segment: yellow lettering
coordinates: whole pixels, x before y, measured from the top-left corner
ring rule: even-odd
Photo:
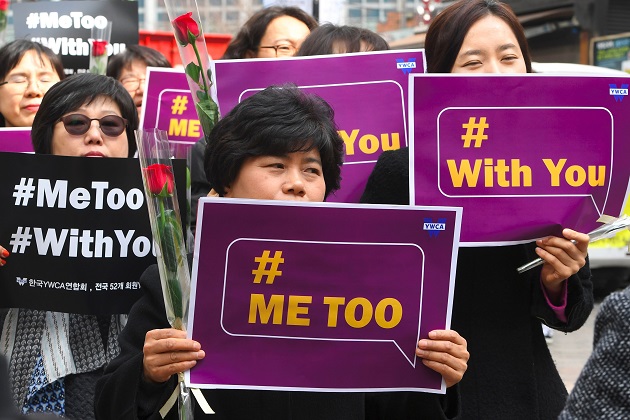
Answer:
[[[575,165],[571,165],[565,173],[565,179],[567,183],[571,186],[576,187],[580,186],[584,184],[586,180],[586,171],[581,166]]]
[[[188,120],[184,119],[171,119],[169,125],[168,135],[181,136],[186,136],[187,130]]]
[[[359,147],[362,152],[366,154],[372,154],[378,151],[380,144],[377,137],[373,135],[369,134],[361,137],[359,141]]]
[[[388,134],[381,134],[381,143],[382,149],[383,151],[400,149],[400,146],[399,133],[392,133],[391,136],[391,142],[390,142]]]
[[[359,128],[351,131],[351,135],[350,138],[345,130],[339,130],[339,134],[344,142],[344,143],[346,147],[346,155],[353,155],[355,154],[354,145],[355,142],[359,132]]]
[[[300,318],[299,315],[308,315],[308,306],[299,306],[302,304],[310,304],[312,301],[312,297],[308,296],[290,295],[289,298],[287,312],[287,325],[304,326],[310,326],[310,319],[306,318]]]
[[[547,168],[551,176],[551,186],[560,186],[560,175],[563,168],[565,164],[567,159],[560,159],[556,166],[551,159],[543,159],[543,162]]]
[[[337,325],[339,306],[343,306],[345,303],[345,298],[341,297],[324,297],[323,303],[329,306],[328,317],[328,322],[327,327],[336,327]]]
[[[596,167],[594,166],[589,166],[588,171],[589,185],[594,187],[597,186],[604,186],[606,175],[606,167],[602,165]]]
[[[468,159],[461,160],[461,164],[459,170],[454,160],[447,160],[449,171],[453,184],[453,186],[457,188],[462,187],[464,179],[466,180],[468,187],[474,187],[476,186],[481,167],[481,160],[479,159],[475,160],[474,170],[472,169]]]
[[[354,328],[363,328],[369,323],[372,318],[373,310],[371,303],[365,298],[358,297],[349,301],[345,309],[345,317],[346,323],[350,326]],[[359,306],[363,307],[362,308],[362,312],[360,320],[356,318],[356,311]]]
[[[198,120],[190,120],[188,126],[188,137],[201,137],[200,126],[200,121]]]
[[[531,169],[528,165],[520,166],[520,159],[512,159],[511,163],[512,167],[512,176],[511,178],[512,182],[512,186],[517,187],[521,187],[521,174],[523,182],[522,185],[525,187],[532,187],[532,173]]]
[[[392,298],[385,298],[378,303],[375,310],[375,319],[377,323],[380,327],[385,329],[389,329],[393,328],[399,324],[402,318],[402,306],[400,302],[396,299]],[[385,318],[385,312],[388,306],[392,308],[392,312],[389,322]]]
[[[279,325],[282,324],[282,318],[284,299],[284,295],[272,295],[269,300],[269,305],[267,306],[265,302],[265,298],[263,294],[251,294],[249,316],[248,322],[255,325],[257,317],[256,315],[259,314],[261,324],[267,324],[273,312],[273,324]]]

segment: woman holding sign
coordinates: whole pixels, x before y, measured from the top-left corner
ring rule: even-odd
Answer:
[[[541,330],[540,321],[553,328],[567,332],[576,330],[585,322],[593,306],[592,286],[587,260],[588,235],[565,228],[562,238],[550,236],[537,241],[535,245],[493,247],[461,248],[458,257],[452,326],[467,338],[472,358],[466,375],[461,384],[463,418],[494,419],[541,419],[556,418],[562,409],[567,393],[551,357]],[[531,73],[531,62],[524,32],[516,17],[508,6],[496,0],[460,0],[447,8],[431,23],[425,42],[428,73]],[[409,204],[409,148],[385,153],[381,155],[370,177],[361,202],[401,204]],[[544,259],[542,267],[520,275],[515,269],[537,257]]]
[[[10,361],[9,376],[12,382],[14,402],[22,412],[53,412],[68,418],[84,420],[94,418],[93,403],[95,382],[102,374],[104,365],[119,352],[117,336],[121,328],[122,315],[100,316],[63,313],[39,310],[13,308],[0,310],[1,338],[0,350]],[[70,77],[53,86],[44,97],[41,104],[42,112],[38,112],[33,122],[32,139],[35,153],[83,157],[128,157],[134,153],[135,145],[133,134],[138,125],[137,113],[132,99],[120,83],[109,77],[91,74],[83,74]],[[0,254],[4,260],[0,264],[11,263],[8,252],[0,246]]]
[[[209,136],[204,163],[207,177],[214,189],[211,194],[227,197],[320,202],[330,193],[339,188],[343,143],[336,130],[331,107],[318,97],[306,95],[292,85],[280,88],[270,87],[244,100],[219,121]],[[193,368],[205,355],[200,343],[186,338],[185,332],[168,327],[157,266],[152,266],[142,276],[141,283],[144,295],[131,310],[128,324],[120,335],[121,354],[108,365],[105,375],[97,385],[96,412],[98,419],[159,419],[161,409],[177,385],[177,373]],[[207,390],[204,394],[215,412],[214,419],[344,419],[389,418],[404,419],[426,416],[430,418],[450,418],[458,412],[458,388],[450,388],[445,395],[425,394],[407,404],[398,404],[381,417],[370,411],[363,393],[269,391],[257,390]],[[457,332],[450,330],[437,330],[430,333],[430,338],[421,340],[416,353],[428,367],[440,373],[449,387],[459,382],[466,369],[468,354],[465,341]],[[176,409],[172,409],[166,418],[177,418]],[[265,356],[255,354],[257,350],[252,348],[252,357]],[[305,220],[291,223],[309,223]]]

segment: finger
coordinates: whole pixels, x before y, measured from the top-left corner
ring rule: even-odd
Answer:
[[[575,241],[576,247],[586,254],[590,240],[589,234],[582,233],[571,229],[565,228],[562,233],[564,237],[571,241]]]
[[[578,261],[571,259],[566,259],[566,257],[562,260],[546,250],[541,248],[536,248],[536,252],[551,268],[551,272],[544,267],[543,268],[543,276],[545,272],[557,280],[563,280],[578,272],[578,271],[583,265]]]
[[[449,387],[457,383],[462,379],[466,369],[460,371],[452,368],[452,367],[434,361],[428,360],[423,359],[422,362],[424,365],[440,374],[443,378],[445,382],[447,387]]]
[[[186,338],[186,332],[184,331],[172,328],[165,328],[163,329],[157,329],[151,330],[146,333],[145,340],[146,342],[148,339],[157,340],[172,338]]]
[[[431,340],[435,340],[450,341],[456,344],[462,345],[466,346],[467,344],[466,340],[456,331],[452,330],[433,330],[429,332],[429,337]]]
[[[144,370],[144,374],[145,378],[153,382],[160,383],[166,382],[171,376],[176,374],[190,369],[196,365],[197,361],[186,361],[184,362],[174,363],[162,366],[152,366],[145,364]]]
[[[0,266],[4,266],[6,264],[6,260],[5,259],[10,255],[8,251],[9,250],[7,250],[1,246],[0,247]]]

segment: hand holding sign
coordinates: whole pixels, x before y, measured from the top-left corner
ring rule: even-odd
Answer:
[[[145,337],[143,349],[143,376],[147,381],[155,383],[163,383],[170,379],[172,375],[191,369],[197,362],[205,357],[205,352],[201,350],[201,346],[199,342],[186,338],[186,332],[171,328],[157,329],[148,331]]]
[[[429,333],[429,339],[419,340],[416,355],[421,358],[424,365],[441,374],[445,381],[447,388],[459,382],[467,369],[467,362],[470,356],[467,350],[467,341],[455,331],[451,330],[434,330]]]

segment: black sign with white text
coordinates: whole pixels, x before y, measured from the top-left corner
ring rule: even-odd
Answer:
[[[99,1],[25,2],[12,4],[15,33],[15,39],[23,38],[38,42],[50,48],[57,54],[61,56],[66,74],[70,74],[86,72],[89,66],[90,52],[90,40],[93,27],[102,28],[108,21],[112,22],[110,44],[107,52],[109,56],[121,52],[130,44],[138,44],[139,39],[138,26],[138,1]]]
[[[138,159],[97,159],[14,153],[0,153],[0,213],[3,217],[0,226],[0,244],[10,252],[6,265],[0,268],[0,307],[16,307],[88,314],[103,314],[126,313],[140,295],[139,278],[143,271],[156,260],[139,163]],[[184,161],[174,161],[179,204],[186,208],[185,168]]]

